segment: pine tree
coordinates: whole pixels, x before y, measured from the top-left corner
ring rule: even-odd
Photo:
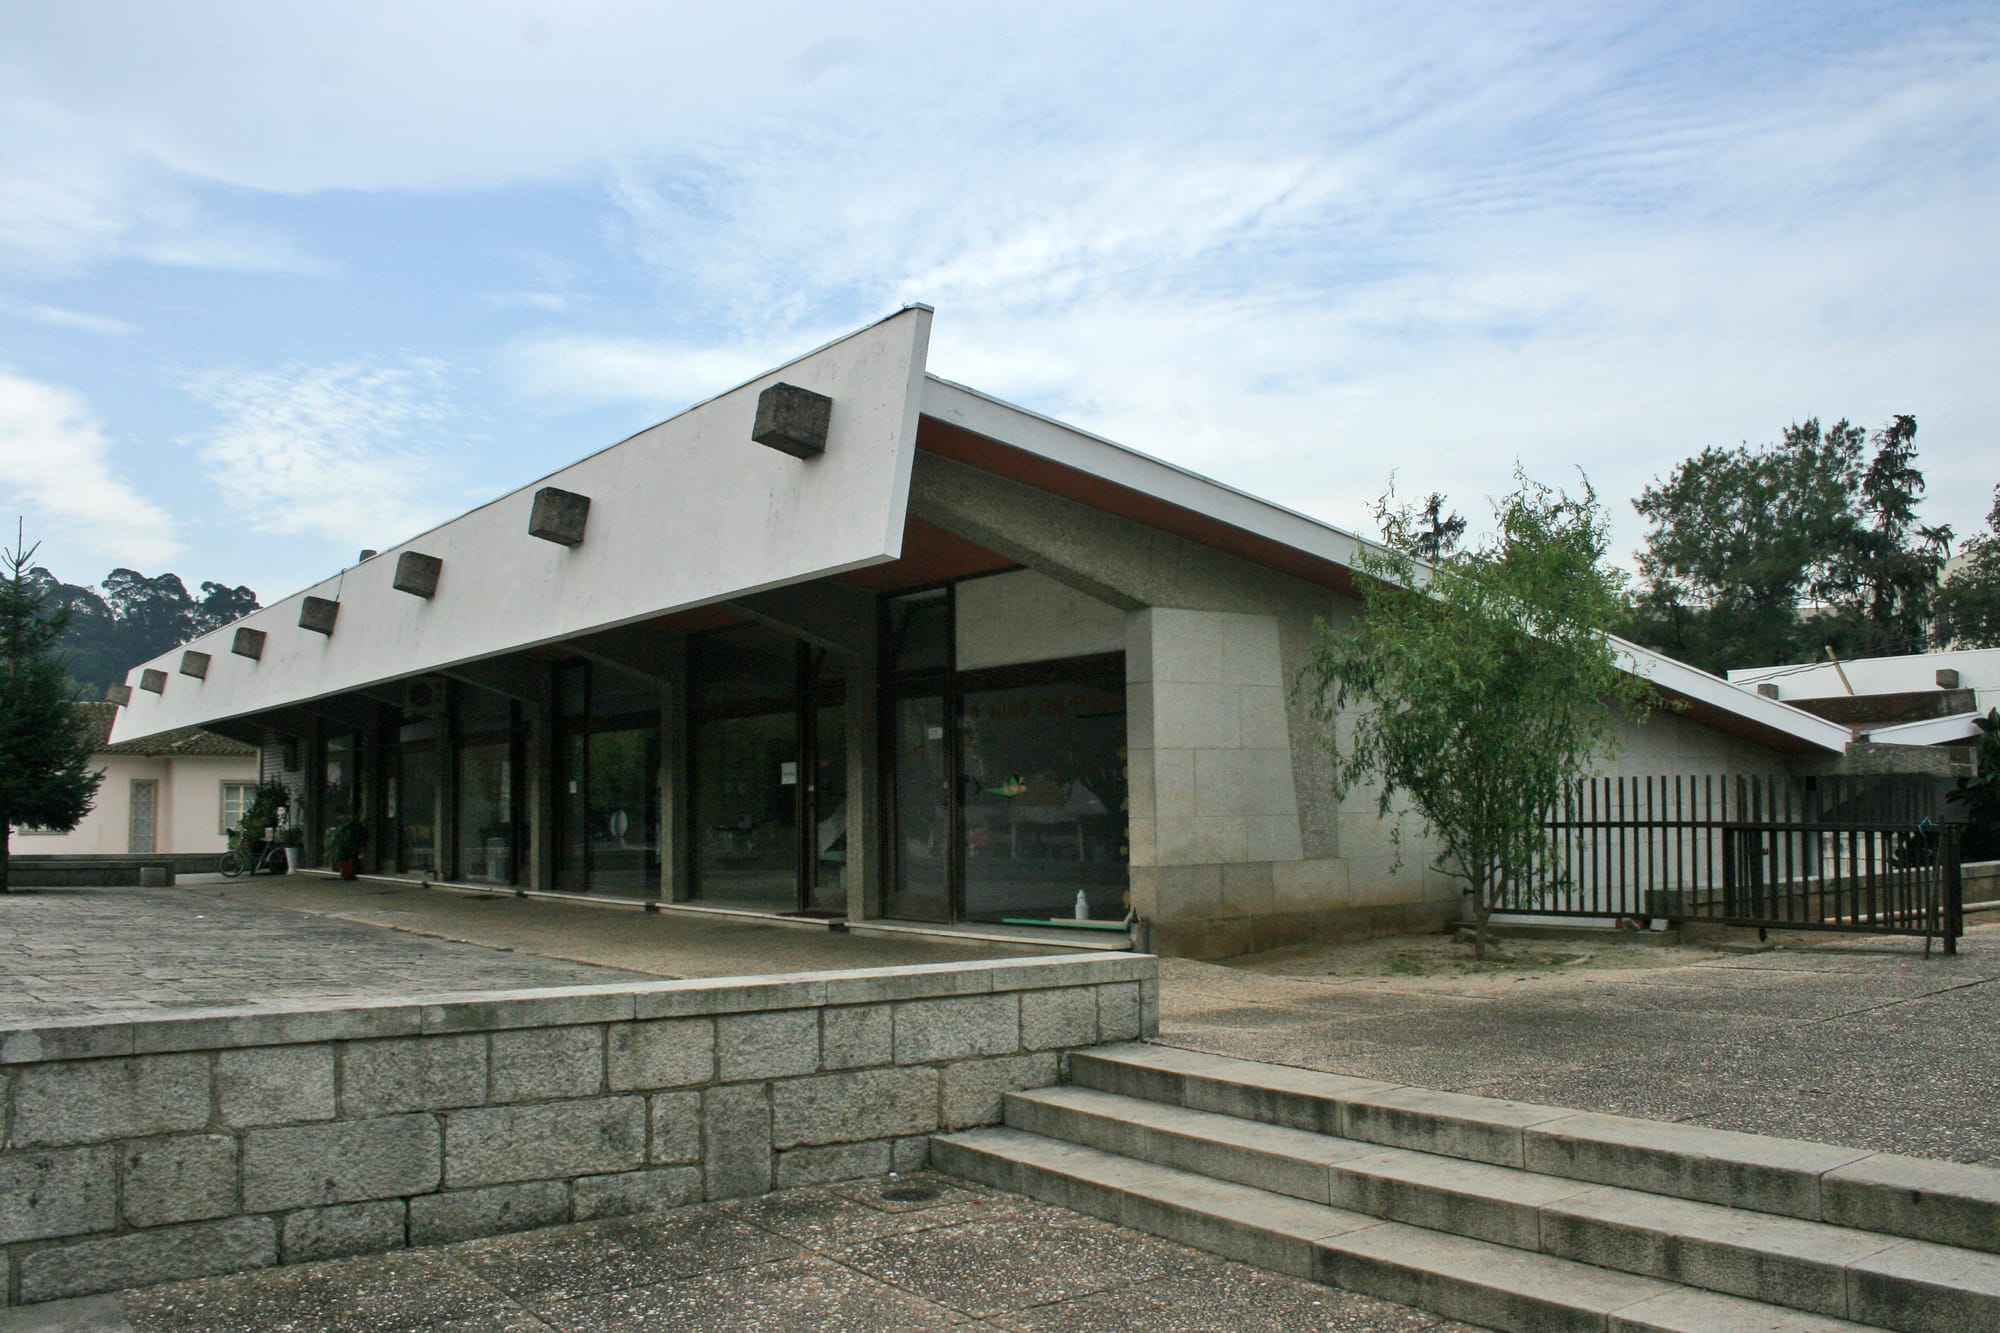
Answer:
[[[27,546],[17,528],[17,545],[13,551],[0,551],[0,893],[7,892],[11,832],[14,825],[72,830],[90,809],[103,775],[90,767],[90,743],[73,702],[66,667],[57,645],[69,618],[64,608],[45,615],[43,591],[29,575],[36,548]]]

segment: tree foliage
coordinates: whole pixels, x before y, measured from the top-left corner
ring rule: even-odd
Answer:
[[[255,593],[248,587],[202,582],[199,599],[190,594],[180,577],[172,572],[150,577],[129,568],[113,569],[99,588],[62,583],[44,567],[34,567],[26,575],[50,607],[67,611],[70,624],[63,641],[73,682],[92,694],[123,678],[132,667],[259,608]]]
[[[1987,531],[1969,539],[1962,550],[1963,562],[1941,585],[1936,600],[1935,630],[1939,643],[1960,648],[2000,647],[2000,486],[1996,486]]]
[[[1514,491],[1496,504],[1497,535],[1473,549],[1446,554],[1426,571],[1415,556],[1423,531],[1423,511],[1381,501],[1376,509],[1387,549],[1362,557],[1362,609],[1349,626],[1336,631],[1323,623],[1303,678],[1332,752],[1335,787],[1342,796],[1361,783],[1379,783],[1379,809],[1386,814],[1397,795],[1406,795],[1438,848],[1434,867],[1465,882],[1473,907],[1480,955],[1493,903],[1522,878],[1545,843],[1542,814],[1613,740],[1621,717],[1643,718],[1649,689],[1622,669],[1605,632],[1621,605],[1621,578],[1605,563],[1606,517],[1586,479],[1576,497],[1531,481],[1517,467]],[[1352,726],[1344,741],[1336,724],[1352,713]]]
[[[1420,559],[1432,564],[1456,550],[1462,542],[1467,528],[1467,521],[1464,516],[1446,509],[1446,495],[1433,490],[1416,511],[1416,521],[1410,533],[1411,552]]]
[[[1977,771],[1975,777],[1958,779],[1955,790],[1947,796],[1947,802],[1963,807],[1965,827],[1960,853],[1962,861],[2000,860],[2000,709],[1990,709],[1986,717],[1973,719],[1981,734],[1976,747]]]
[[[72,830],[90,809],[102,776],[90,766],[90,742],[76,709],[59,642],[69,620],[66,608],[48,606],[28,572],[35,549],[18,540],[14,550],[0,553],[0,892],[7,891],[11,830],[15,826]]]
[[[1926,483],[1916,464],[1916,418],[1907,414],[1894,417],[1873,435],[1843,419],[1823,431],[1817,418],[1788,427],[1779,443],[1761,448],[1705,449],[1644,490],[1633,505],[1652,525],[1639,558],[1641,584],[1624,632],[1641,642],[1713,671],[1812,659],[1828,645],[1848,657],[1918,652],[1928,646],[1932,603],[1952,534],[1948,527],[1926,527],[1917,516]]]

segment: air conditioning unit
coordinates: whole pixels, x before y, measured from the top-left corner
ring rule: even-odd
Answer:
[[[445,691],[443,678],[432,676],[414,678],[405,682],[403,711],[406,716],[417,716],[442,713],[445,703]]]

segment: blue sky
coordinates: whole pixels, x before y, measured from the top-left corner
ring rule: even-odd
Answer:
[[[1389,479],[1482,517],[1516,459],[1545,481],[1586,471],[1612,509],[1621,555],[1642,538],[1630,497],[1703,445],[1770,441],[1793,419],[1918,415],[1929,521],[1976,529],[1999,479],[2000,7],[1984,4],[1452,5],[895,5],[0,3],[0,513],[21,514],[58,576],[93,582],[117,564],[253,586],[268,601],[912,300],[937,307],[931,369],[1357,531]]]

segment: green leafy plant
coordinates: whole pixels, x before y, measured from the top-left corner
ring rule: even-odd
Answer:
[[[1978,771],[1974,777],[1958,779],[1955,790],[1947,796],[1947,802],[1964,807],[1966,822],[1960,853],[1961,861],[1979,861],[2000,859],[2000,709],[1992,709],[1985,718],[1974,719],[1982,734],[1977,747]]]
[[[261,782],[255,790],[242,815],[237,835],[239,848],[253,850],[263,842],[267,833],[278,825],[282,813],[293,804],[293,798],[285,783],[272,779]]]
[[[29,576],[36,547],[29,547],[17,534],[16,549],[0,553],[0,892],[7,892],[10,830],[15,825],[68,831],[90,811],[103,774],[91,765],[91,746],[73,702],[65,661],[57,646],[70,618],[66,608],[47,606],[44,594]]]
[[[328,862],[337,865],[342,862],[358,860],[367,843],[368,829],[366,822],[353,817],[330,823],[323,837],[322,850]]]
[[[1514,491],[1496,503],[1497,535],[1426,565],[1416,555],[1423,514],[1386,496],[1376,506],[1385,546],[1362,556],[1361,612],[1339,630],[1322,623],[1300,685],[1314,702],[1341,797],[1358,784],[1379,783],[1378,810],[1386,816],[1396,795],[1405,794],[1437,846],[1433,867],[1464,881],[1473,906],[1476,958],[1484,958],[1487,921],[1495,903],[1523,878],[1546,842],[1542,815],[1598,754],[1610,750],[1620,718],[1644,719],[1652,696],[1647,684],[1626,672],[1606,631],[1620,607],[1621,577],[1603,561],[1609,536],[1605,516],[1586,478],[1576,496],[1533,482],[1516,467]]]

